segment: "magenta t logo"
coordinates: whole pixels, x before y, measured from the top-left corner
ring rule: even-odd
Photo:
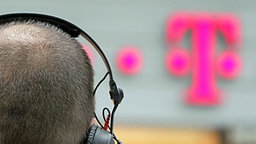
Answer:
[[[240,25],[238,19],[232,15],[222,14],[184,13],[178,13],[173,15],[167,20],[166,39],[169,48],[166,57],[166,67],[171,74],[177,76],[183,76],[189,73],[192,76],[191,81],[191,85],[186,91],[186,103],[194,105],[215,105],[221,103],[221,91],[217,84],[217,75],[219,75],[223,78],[232,79],[238,76],[241,68],[241,61],[237,52],[238,51],[238,47],[241,41]],[[186,32],[191,31],[191,48],[182,48],[181,43]],[[223,37],[226,44],[226,48],[217,49],[217,32],[219,32]]]

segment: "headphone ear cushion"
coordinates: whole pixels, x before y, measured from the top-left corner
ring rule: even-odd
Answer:
[[[113,136],[107,131],[106,131],[100,127],[96,125],[93,125],[90,129],[88,133],[87,134],[87,140],[86,144],[102,144],[100,143],[105,144],[114,144]]]
[[[95,134],[98,127],[97,125],[93,125],[88,132],[86,138],[87,141],[86,144],[93,144],[93,139],[94,141]]]

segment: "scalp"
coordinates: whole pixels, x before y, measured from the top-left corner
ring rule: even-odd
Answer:
[[[22,23],[16,23],[15,22],[5,25],[0,28],[0,38],[1,58],[5,58],[10,56],[15,59],[21,60],[26,60],[26,62],[33,62],[36,66],[42,66],[36,63],[41,61],[41,64],[45,63],[46,61],[51,62],[50,57],[59,58],[63,58],[75,53],[76,49],[75,48],[79,47],[78,42],[71,38],[67,34],[63,32],[59,29],[50,25],[42,23],[34,23],[30,22]]]

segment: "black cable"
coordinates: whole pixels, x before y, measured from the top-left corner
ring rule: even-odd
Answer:
[[[109,72],[107,72],[104,76],[98,83],[94,89],[93,93],[94,97],[98,88],[106,78],[108,76]],[[103,128],[103,126],[99,119],[98,118],[96,112],[94,112],[94,116],[96,119],[99,125]]]
[[[105,115],[105,111],[107,111],[107,115],[111,115],[110,110],[109,109],[105,107],[102,111],[103,120],[106,122],[107,120]]]
[[[101,84],[106,78],[108,76],[109,72],[107,72],[104,76],[98,83],[95,88],[93,92],[94,97],[98,88]]]
[[[94,111],[94,116],[96,119],[99,125],[103,128],[103,126],[99,120],[95,112]]]
[[[113,136],[114,140],[115,139],[118,144],[122,144],[122,142],[118,139],[117,138],[114,133],[113,131],[114,127],[113,125],[114,123],[114,115],[117,109],[118,105],[119,104],[115,105],[114,106],[112,110],[111,118],[110,127],[110,132]]]
[[[112,110],[111,116],[110,129],[110,133],[113,134],[113,133],[114,125],[113,127],[114,121],[114,115],[116,110],[118,106],[119,105],[114,105],[113,109]]]

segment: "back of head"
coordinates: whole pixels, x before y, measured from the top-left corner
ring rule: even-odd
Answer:
[[[14,22],[0,26],[0,144],[79,144],[84,135],[86,130],[90,128],[90,122],[93,117],[94,107],[93,84],[93,71],[89,60],[86,54],[81,48],[80,44],[68,35],[55,27],[50,25],[38,22]]]

